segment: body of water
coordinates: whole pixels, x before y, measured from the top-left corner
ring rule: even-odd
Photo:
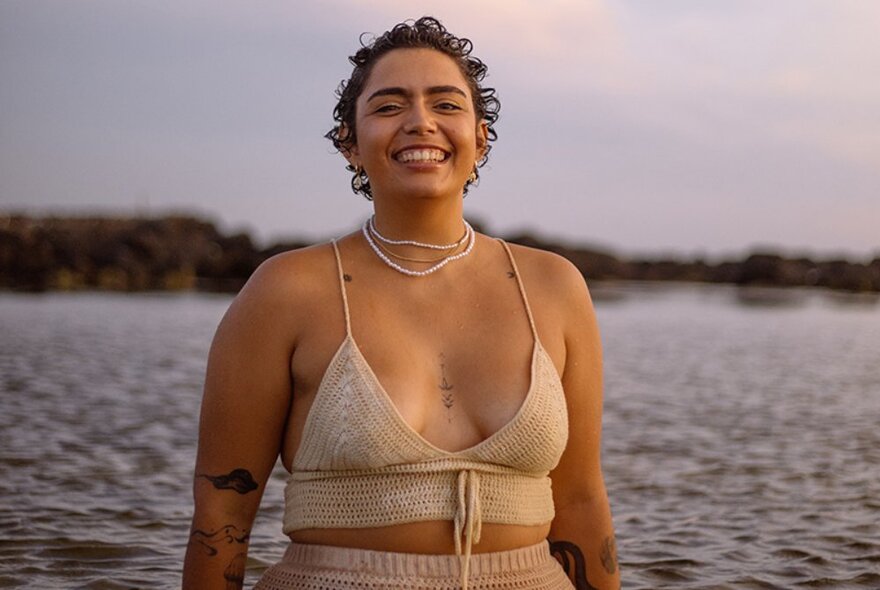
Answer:
[[[880,588],[880,303],[875,299],[808,290],[752,290],[706,285],[596,285],[593,290],[605,348],[605,395],[604,468],[615,519],[624,589]],[[43,588],[177,588],[191,513],[190,489],[205,359],[212,334],[231,298],[212,295],[128,295],[92,294],[0,295],[0,587]],[[252,533],[247,586],[283,553],[286,539],[280,532],[284,471],[279,467],[274,474]]]

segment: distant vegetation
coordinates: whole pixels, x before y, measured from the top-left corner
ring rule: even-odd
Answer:
[[[279,243],[264,249],[257,248],[250,236],[244,233],[224,236],[211,222],[193,217],[171,216],[158,218],[60,217],[33,217],[0,214],[0,289],[30,291],[99,289],[121,291],[175,290],[237,291],[261,262],[274,254],[308,245],[300,241]],[[702,260],[650,259],[625,260],[603,251],[562,246],[528,235],[506,236],[509,241],[557,252],[572,261],[589,280],[685,281],[772,286],[816,286],[855,292],[880,292],[880,255],[867,264],[840,259],[816,261],[804,258],[787,258],[774,252],[754,252],[742,260],[708,263]]]

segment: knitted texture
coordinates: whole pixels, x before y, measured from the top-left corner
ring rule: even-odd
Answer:
[[[468,588],[471,547],[480,540],[482,522],[518,525],[537,525],[549,522],[555,517],[549,472],[557,465],[568,440],[568,420],[563,386],[551,359],[541,345],[519,272],[507,244],[501,242],[510,260],[534,338],[529,389],[517,413],[507,424],[483,441],[462,451],[445,451],[428,442],[405,422],[359,349],[353,337],[339,249],[333,241],[345,314],[346,336],[328,365],[310,408],[285,492],[284,533],[313,528],[365,528],[435,520],[452,520],[456,553],[462,556],[461,587]],[[521,586],[484,586],[488,588],[512,588]]]
[[[306,421],[301,442],[285,492],[284,533],[306,528],[349,528],[374,527],[428,520],[453,520],[457,509],[456,478],[460,471],[476,471],[480,476],[480,502],[483,522],[530,525],[548,523],[554,515],[549,473],[557,463],[567,441],[567,416],[563,390],[553,363],[538,342],[533,353],[531,386],[519,411],[504,427],[479,444],[458,452],[443,451],[425,440],[403,421],[360,353],[354,340],[348,335],[331,362],[320,385]]]
[[[281,562],[268,569],[255,586],[255,590],[307,590],[382,589],[455,590],[461,588],[461,561],[454,556],[407,554],[322,546],[291,544]],[[499,552],[473,555],[469,585],[471,590],[571,590],[573,587],[558,563],[550,554],[546,542],[529,547]]]

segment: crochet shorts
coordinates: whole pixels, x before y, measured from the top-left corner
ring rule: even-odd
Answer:
[[[310,590],[381,589],[455,590],[461,588],[461,558],[455,555],[432,555],[386,552],[326,546],[291,543],[281,561],[264,572],[253,590]],[[468,590],[573,590],[573,586],[557,561],[550,555],[548,542],[542,542],[533,546],[501,552],[474,554],[470,557],[468,583]]]

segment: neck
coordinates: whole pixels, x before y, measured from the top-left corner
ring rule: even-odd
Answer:
[[[464,229],[462,203],[461,198],[451,202],[411,203],[404,207],[374,200],[375,220],[375,227],[386,237],[397,240],[410,240],[436,244],[446,244],[454,242],[463,236]]]

